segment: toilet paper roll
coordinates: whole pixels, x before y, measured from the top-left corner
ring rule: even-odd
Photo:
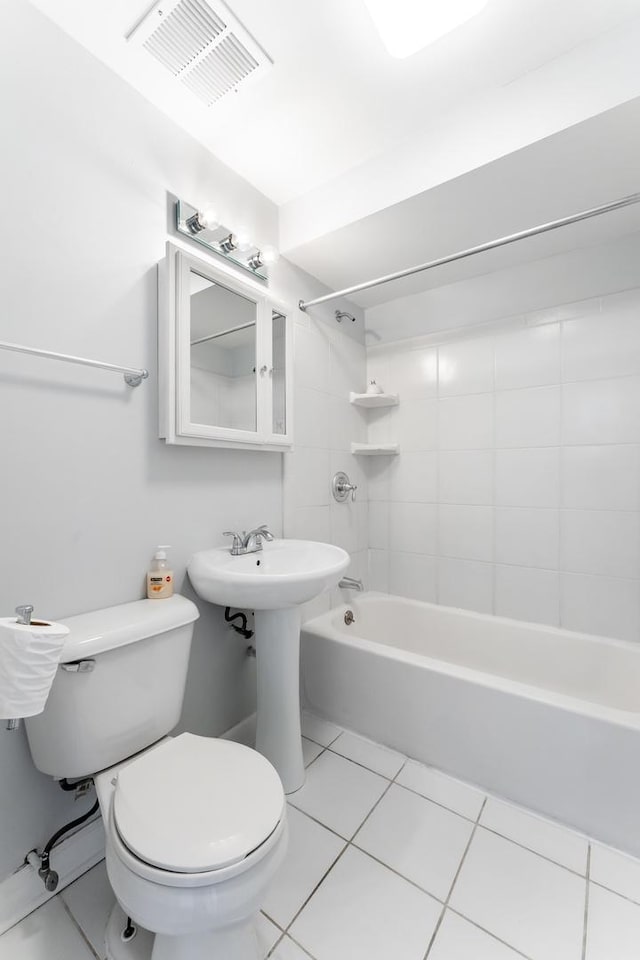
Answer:
[[[13,618],[0,618],[0,719],[26,718],[41,713],[44,708],[55,674],[64,642],[69,633],[68,628],[61,624],[39,620],[35,620],[30,624],[20,624]]]

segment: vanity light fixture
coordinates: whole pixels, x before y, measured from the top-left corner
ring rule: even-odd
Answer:
[[[201,210],[199,210],[185,221],[187,227],[192,234],[196,234],[206,229],[211,230],[216,230],[220,225],[218,214],[213,204],[208,204]]]
[[[276,263],[279,258],[279,252],[274,246],[266,245],[260,250],[259,250],[249,258],[248,265],[254,270],[256,270],[263,266],[270,265]]]
[[[210,201],[202,207],[196,207],[180,200],[176,200],[176,227],[179,232],[205,247],[210,251],[224,257],[262,281],[267,281],[267,276],[260,269],[276,262],[279,257],[279,252],[274,246],[268,245],[261,246],[253,240],[250,228],[244,224],[233,229],[222,223],[214,203]]]
[[[481,12],[487,4],[488,0],[409,0],[364,0],[366,7],[383,42],[391,55],[397,58],[407,58],[463,24]]]

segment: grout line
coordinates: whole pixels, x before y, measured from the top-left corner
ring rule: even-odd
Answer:
[[[590,879],[590,884],[613,894],[618,897],[635,906],[640,906],[640,900],[635,900],[613,888],[607,886],[601,882]],[[616,851],[615,848],[609,847],[608,849]]]
[[[446,907],[449,911],[481,931],[514,952],[517,956],[522,957],[526,960],[533,960],[529,955],[525,954],[520,950],[477,922],[464,915],[458,910],[450,906]]]
[[[588,847],[585,889],[584,921],[583,930],[582,952],[581,954],[582,960],[586,960],[588,928],[589,889],[590,879],[591,843]]]
[[[479,824],[481,829],[511,843],[520,848],[529,852],[551,864],[564,870],[581,879],[585,879],[585,874],[571,868],[534,849],[519,841],[515,840],[511,837],[483,824]],[[518,809],[524,811],[526,808],[519,807]],[[572,833],[569,828],[564,828]]]
[[[437,936],[446,912],[447,907],[474,837],[477,830],[480,818],[487,802],[487,798],[485,797],[477,817],[450,887],[441,912],[424,955],[424,960],[427,960]]]
[[[75,927],[79,932],[83,940],[93,956],[97,958],[97,960],[104,960],[95,950],[92,944],[86,935],[78,920],[77,920],[61,894],[59,894],[53,899],[59,899],[60,903],[62,904],[63,908]]]

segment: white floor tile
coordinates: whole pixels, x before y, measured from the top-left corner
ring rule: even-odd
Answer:
[[[479,815],[485,795],[475,788],[415,761],[408,761],[397,779],[398,783],[474,821]]]
[[[401,768],[406,759],[403,755],[387,748],[378,745],[367,739],[348,732],[343,732],[331,746],[331,750],[370,769],[386,778],[393,779]]]
[[[291,927],[291,935],[318,960],[422,960],[440,914],[441,906],[426,894],[356,849],[349,848],[329,874],[312,899]]]
[[[586,951],[586,960],[637,960],[640,955],[640,906],[590,883]]]
[[[82,876],[62,892],[61,896],[78,924],[100,958],[105,958],[105,934],[108,919],[115,902],[115,897],[110,886],[104,861]]]
[[[446,899],[472,832],[473,824],[438,805],[399,786],[393,784],[354,839],[354,843],[442,901]]]
[[[0,937],[0,960],[95,960],[89,948],[58,898],[54,898],[31,914]]]
[[[580,960],[582,948],[585,898],[585,881],[574,874],[494,834],[477,829],[450,899],[450,906],[533,960]]]
[[[447,910],[432,947],[428,956],[428,960],[521,960],[521,955],[451,911]]]
[[[640,903],[640,861],[608,847],[592,843],[590,867],[590,877],[593,881],[606,887],[628,898]]]
[[[588,841],[578,834],[553,822],[529,813],[521,808],[489,797],[481,815],[480,824],[546,857],[583,875],[586,873]]]
[[[261,958],[266,958],[268,954],[282,935],[282,931],[262,913],[259,913],[256,923],[256,931]]]
[[[343,732],[341,728],[312,714],[304,711],[301,718],[302,732],[305,737],[319,744],[324,747],[328,746]]]
[[[265,913],[283,928],[289,924],[345,846],[344,842],[334,834],[289,805],[288,809],[289,845],[285,861],[272,882],[262,906]]]
[[[388,785],[388,781],[356,764],[330,752],[325,752],[308,768],[306,782],[301,789],[288,797],[292,804],[347,839],[351,838]]]
[[[321,745],[305,737],[302,737],[302,741],[303,761],[306,768],[324,749]]]
[[[275,950],[271,955],[269,960],[309,960],[309,955],[303,950],[286,935],[280,942]]]

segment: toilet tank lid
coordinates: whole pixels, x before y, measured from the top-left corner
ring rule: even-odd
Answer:
[[[64,663],[94,656],[192,623],[199,617],[199,610],[193,602],[178,594],[169,598],[149,600],[145,599],[118,605],[70,617],[61,621],[71,630],[62,650],[60,662]]]

